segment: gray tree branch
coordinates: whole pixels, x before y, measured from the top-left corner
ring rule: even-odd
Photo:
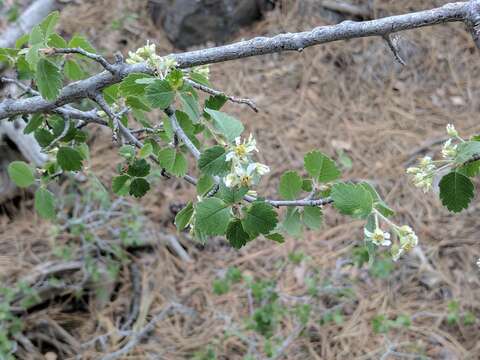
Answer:
[[[187,68],[202,65],[285,51],[301,51],[305,48],[334,41],[373,36],[385,37],[396,32],[450,22],[464,22],[468,26],[477,45],[480,46],[480,0],[470,0],[472,1],[451,3],[434,9],[361,22],[346,21],[332,26],[322,26],[305,32],[281,34],[273,37],[258,37],[250,40],[237,42],[229,45],[194,51],[169,55],[177,62],[179,68]],[[146,63],[132,65],[118,64],[111,64],[113,73],[106,71],[86,79],[65,86],[56,101],[48,101],[38,96],[27,99],[14,100],[5,98],[0,104],[0,119],[22,114],[46,111],[50,111],[58,107],[90,96],[108,86],[121,81],[123,77],[135,72],[152,74],[153,70],[148,68]]]

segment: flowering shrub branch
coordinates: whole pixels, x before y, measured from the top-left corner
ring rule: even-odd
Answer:
[[[397,225],[389,219],[395,214],[368,182],[355,183],[340,181],[341,173],[334,161],[317,149],[305,154],[303,172],[287,171],[280,178],[278,201],[264,198],[256,192],[256,187],[271,168],[255,160],[255,153],[259,151],[254,135],[245,136],[243,123],[220,110],[227,101],[246,105],[255,111],[259,111],[252,100],[228,96],[211,86],[207,64],[289,50],[301,51],[306,47],[333,41],[369,36],[378,36],[385,39],[397,60],[404,63],[398,54],[398,47],[390,35],[399,31],[454,21],[465,22],[477,41],[480,0],[467,2],[453,3],[431,10],[358,23],[347,21],[337,25],[321,27],[305,32],[257,38],[214,48],[164,56],[159,56],[153,43],[129,53],[126,61],[119,55],[113,64],[97,53],[86,39],[76,35],[68,41],[54,31],[60,14],[54,12],[28,34],[18,40],[15,48],[0,48],[0,61],[16,69],[20,79],[33,80],[34,87],[29,87],[17,79],[1,79],[20,87],[25,93],[16,98],[7,98],[0,102],[0,119],[31,114],[24,132],[33,133],[50,160],[40,169],[32,169],[27,163],[15,162],[9,166],[10,176],[19,187],[36,185],[35,206],[41,216],[50,220],[56,216],[55,198],[46,185],[63,173],[88,170],[89,155],[87,125],[96,124],[111,127],[114,141],[122,142],[118,152],[122,158],[112,183],[112,191],[118,195],[140,197],[147,194],[151,186],[152,163],[159,166],[164,177],[179,177],[196,186],[198,198],[191,201],[177,214],[175,222],[179,231],[187,229],[201,242],[212,236],[224,235],[236,249],[261,236],[282,243],[285,234],[297,237],[304,228],[316,230],[321,227],[324,206],[332,204],[341,214],[365,220],[365,244],[372,260],[377,251],[389,250],[394,260],[417,245],[419,239],[408,225]],[[451,125],[448,129],[450,139],[442,150],[445,159],[437,162],[425,157],[417,167],[408,170],[414,177],[414,184],[425,190],[431,189],[436,175],[446,170],[453,170],[440,181],[440,198],[451,211],[463,209],[473,197],[473,186],[468,177],[479,172],[477,162],[472,160],[480,151],[478,139],[462,140]],[[86,63],[99,65],[104,71],[89,77],[85,69]],[[157,108],[165,115],[153,125],[146,115]],[[74,103],[84,99],[93,100],[93,106],[87,110],[74,108]],[[190,170],[188,152],[195,160],[199,175],[198,179],[188,174]],[[204,92],[209,96],[202,104],[196,90]],[[287,207],[285,214],[275,211],[280,207]]]

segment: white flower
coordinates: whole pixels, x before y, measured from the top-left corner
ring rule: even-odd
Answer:
[[[476,264],[480,269],[480,258],[479,258],[476,263]]]
[[[453,158],[456,156],[457,152],[457,145],[452,145],[452,139],[448,139],[445,143],[442,149],[442,154],[444,158],[449,159]]]
[[[233,171],[224,178],[224,182],[227,187],[233,187],[238,185],[244,187],[242,186],[248,187],[253,184],[255,167],[254,164],[249,164],[246,168],[240,165],[234,166]]]
[[[207,64],[205,65],[198,66],[194,68],[193,67],[193,72],[194,72],[206,78],[207,79],[209,79],[210,70],[209,69],[209,65]]]
[[[458,133],[453,124],[447,124],[446,129],[447,134],[451,137],[457,137],[458,135]]]
[[[249,154],[254,151],[258,152],[256,145],[256,140],[254,139],[252,133],[247,140],[243,140],[243,143],[240,137],[235,138],[235,145],[230,147],[230,151],[226,154],[226,161],[231,161],[231,160],[235,163],[247,162]]]
[[[171,69],[177,65],[176,61],[170,57],[162,57],[156,54],[156,48],[155,44],[151,44],[147,41],[146,45],[138,49],[134,52],[128,52],[129,57],[127,58],[126,63],[131,64],[146,62],[149,67],[156,70],[159,77],[164,78],[168,74]]]
[[[381,228],[376,228],[373,233],[368,230],[364,227],[364,232],[365,236],[375,244],[381,246],[389,246],[391,245],[390,236],[391,236],[389,232],[385,232],[380,229]]]
[[[266,165],[261,163],[255,163],[251,164],[248,166],[252,165],[254,166],[254,170],[258,175],[262,176],[270,172],[270,168]]]
[[[425,192],[429,191],[432,188],[434,175],[436,170],[436,168],[430,156],[426,156],[419,161],[419,167],[410,167],[407,169],[407,173],[413,176],[413,184],[417,187],[421,188]]]
[[[400,243],[400,247],[395,247],[392,251],[392,260],[397,261],[403,253],[410,251],[416,246],[418,245],[418,237],[410,226],[405,225],[398,228],[398,232]]]

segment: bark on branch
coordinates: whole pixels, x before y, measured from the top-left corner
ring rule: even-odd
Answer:
[[[250,40],[237,42],[229,45],[169,55],[178,63],[178,68],[187,68],[204,64],[208,64],[285,51],[301,51],[305,48],[325,43],[362,37],[377,36],[384,38],[396,32],[450,22],[464,22],[470,29],[478,47],[480,43],[480,0],[470,0],[472,1],[451,3],[434,9],[361,22],[346,21],[332,26],[322,26],[305,32],[281,34],[273,37],[258,37]],[[0,104],[0,119],[22,114],[50,111],[60,106],[89,97],[108,86],[119,82],[130,73],[138,72],[151,74],[152,72],[145,63],[132,65],[122,64],[112,64],[111,72],[106,71],[81,81],[70,84],[63,88],[58,98],[54,101],[48,101],[38,96],[21,100],[5,99]]]

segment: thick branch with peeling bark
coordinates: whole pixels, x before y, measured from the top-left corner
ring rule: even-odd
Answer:
[[[448,4],[438,8],[363,22],[346,21],[332,26],[322,26],[305,32],[281,34],[273,37],[260,37],[223,46],[170,55],[177,63],[179,68],[185,68],[267,54],[288,51],[300,51],[308,47],[335,41],[364,37],[374,36],[385,37],[396,32],[450,22],[463,22],[468,25],[478,46],[480,35],[480,0],[472,0],[468,2],[459,2]],[[91,96],[106,87],[119,82],[128,74],[136,72],[152,74],[146,63],[132,65],[122,64],[113,64],[111,69],[113,73],[106,71],[84,80],[67,85],[55,101],[47,101],[38,96],[27,99],[16,100],[6,99],[0,103],[0,119],[22,114],[46,111],[50,111],[60,106]]]

